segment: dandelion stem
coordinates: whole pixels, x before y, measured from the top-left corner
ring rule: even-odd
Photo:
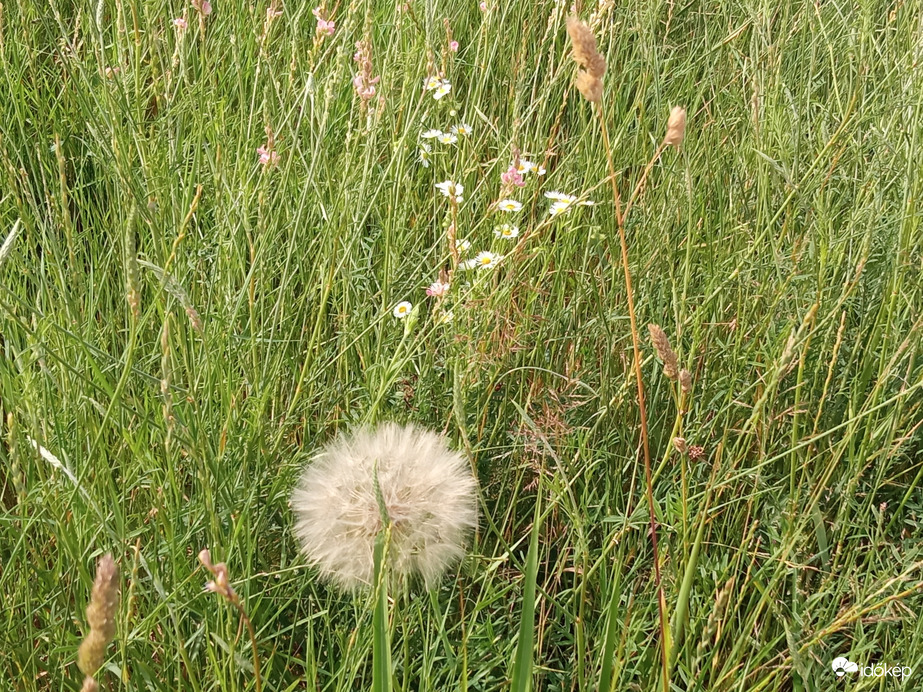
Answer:
[[[664,692],[669,692],[670,686],[669,679],[668,650],[669,646],[665,610],[665,603],[661,580],[656,521],[647,422],[647,416],[641,368],[641,358],[628,255],[625,227],[626,218],[634,193],[622,213],[621,202],[602,101],[598,103],[597,115],[599,119],[612,189],[615,208],[625,282],[632,340],[634,366],[641,425],[641,438],[643,451],[647,501],[649,506],[650,526],[654,565],[655,584],[657,592],[661,643],[662,675]]]
[[[387,555],[391,532],[390,524],[386,524],[376,537],[374,550],[375,590],[375,602],[373,616],[373,669],[372,692],[390,692],[392,685],[391,655],[388,617],[387,572]]]

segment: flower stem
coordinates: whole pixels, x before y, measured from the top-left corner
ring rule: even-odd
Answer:
[[[255,688],[256,692],[261,692],[262,688],[261,682],[260,663],[257,647],[257,642],[254,629],[252,623],[238,599],[232,601],[239,613],[241,618],[246,625],[251,642],[251,647],[253,652],[253,656],[255,680]]]
[[[626,290],[634,359],[634,367],[639,406],[647,501],[649,507],[650,527],[654,565],[655,586],[657,591],[661,648],[663,691],[670,692],[668,655],[669,638],[665,610],[665,602],[661,580],[655,509],[652,486],[652,479],[646,408],[641,368],[641,358],[628,255],[625,227],[627,213],[640,187],[640,183],[622,213],[621,202],[602,101],[599,101],[597,113],[600,123],[614,200]],[[643,180],[652,164],[646,169]]]

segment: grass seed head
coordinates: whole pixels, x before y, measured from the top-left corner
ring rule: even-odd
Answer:
[[[602,93],[602,82],[585,71],[579,70],[575,83],[581,94],[590,102],[597,102],[601,99]]]
[[[567,30],[571,40],[574,60],[580,65],[576,81],[576,85],[581,94],[589,101],[596,102],[600,100],[602,93],[602,83],[601,79],[606,69],[605,60],[597,49],[596,40],[592,32],[587,25],[574,16],[570,16],[567,20]]]
[[[448,448],[440,435],[416,427],[387,423],[375,429],[363,429],[339,437],[320,450],[304,472],[291,500],[296,519],[295,530],[310,564],[318,569],[322,577],[349,591],[372,585],[374,572],[373,554],[376,536],[384,529],[378,491],[390,522],[389,571],[398,576],[420,575],[429,587],[437,582],[447,568],[463,556],[467,537],[477,523],[476,482],[464,457]]]
[[[650,334],[652,343],[659,357],[663,363],[663,370],[666,377],[672,380],[676,380],[679,374],[678,360],[676,355],[671,348],[669,341],[664,331],[660,326],[653,324],[649,324],[648,327]]]
[[[106,554],[98,562],[95,581],[91,594],[90,602],[86,610],[86,617],[90,630],[79,648],[78,655],[78,667],[85,676],[92,676],[103,664],[107,647],[115,635],[115,617],[119,599],[119,570],[110,554]]]
[[[671,111],[668,122],[667,131],[666,135],[664,139],[664,144],[679,147],[682,143],[684,139],[686,124],[686,110],[679,106],[675,106]]]

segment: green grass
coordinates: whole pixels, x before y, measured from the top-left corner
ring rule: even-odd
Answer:
[[[20,690],[79,690],[76,656],[96,557],[110,550],[123,569],[119,630],[101,679],[104,690],[253,690],[252,651],[234,610],[207,592],[196,555],[204,546],[225,563],[257,632],[264,690],[366,690],[372,685],[372,601],[337,594],[305,567],[291,533],[288,493],[313,449],[353,423],[396,418],[443,430],[479,472],[485,516],[469,556],[436,592],[395,595],[390,632],[394,690],[504,690],[529,657],[517,656],[521,612],[533,610],[531,690],[660,689],[660,637],[624,282],[599,122],[574,88],[562,8],[547,0],[465,3],[340,4],[335,36],[316,42],[311,7],[291,1],[266,32],[266,3],[216,0],[203,35],[184,2],[113,0],[91,4],[19,0],[2,4],[0,29],[0,241],[20,224],[0,271],[0,688]],[[903,689],[918,689],[923,671],[923,432],[923,309],[921,12],[918,3],[628,2],[604,4],[593,26],[608,63],[604,99],[620,189],[631,189],[662,137],[671,105],[686,105],[690,120],[683,148],[665,152],[627,223],[638,320],[663,326],[695,385],[685,413],[646,340],[644,357],[663,587],[673,634],[671,680],[674,690],[890,690],[896,683],[861,677],[835,682],[833,657],[918,668]],[[465,183],[457,235],[508,257],[465,287],[459,275],[447,300],[455,320],[443,325],[424,289],[447,264],[448,205],[433,185],[448,178]],[[518,192],[522,246],[493,236],[495,198],[514,145],[548,168]],[[384,106],[366,118],[352,89],[354,43],[368,34]],[[463,121],[474,127],[455,147],[434,143],[431,168],[417,162],[418,133]],[[437,103],[420,85],[446,55],[445,18],[461,48],[445,65],[452,93]],[[548,222],[544,192],[553,188],[596,200]],[[280,165],[263,170],[256,158],[269,126],[275,134]],[[420,306],[416,320],[400,323],[390,312],[403,299]],[[680,433],[702,456],[676,453],[670,439]],[[169,20],[185,12],[191,26],[181,41]],[[528,552],[535,520],[540,522],[534,564]]]

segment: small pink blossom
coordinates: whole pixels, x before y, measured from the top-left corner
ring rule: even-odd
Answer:
[[[518,187],[524,187],[525,183],[522,175],[515,165],[511,165],[508,170],[501,174],[501,180],[504,185],[514,185]]]
[[[459,49],[459,45],[458,41],[454,40],[452,40],[449,44],[449,49],[453,52],[457,52]]]
[[[172,24],[180,31],[185,31],[188,27],[188,21],[184,18],[180,17],[172,20]]]
[[[429,286],[426,290],[426,294],[429,296],[440,297],[446,294],[450,288],[450,284],[445,282],[437,281]]]
[[[268,166],[274,166],[278,164],[280,157],[278,153],[264,146],[261,146],[256,150],[259,156],[259,163],[265,167]]]
[[[380,80],[380,76],[372,77],[373,69],[371,58],[371,44],[366,38],[356,43],[357,50],[353,59],[359,66],[359,72],[353,77],[353,85],[357,94],[361,101],[361,106],[364,112],[367,107],[368,103],[376,94],[376,90],[375,86]]]
[[[479,3],[479,7],[482,12],[486,12],[488,10],[487,3],[483,1]]]
[[[317,21],[316,34],[321,35],[332,36],[335,30],[335,22],[327,18],[325,11],[319,6],[312,10],[312,14],[316,17]]]
[[[203,16],[209,16],[212,12],[212,6],[209,0],[191,0],[191,5]]]
[[[224,563],[213,564],[210,557],[210,553],[208,549],[203,549],[198,556],[201,563],[216,579],[210,580],[205,584],[205,590],[213,593],[217,593],[232,602],[237,602],[237,595],[230,583],[227,567]]]

